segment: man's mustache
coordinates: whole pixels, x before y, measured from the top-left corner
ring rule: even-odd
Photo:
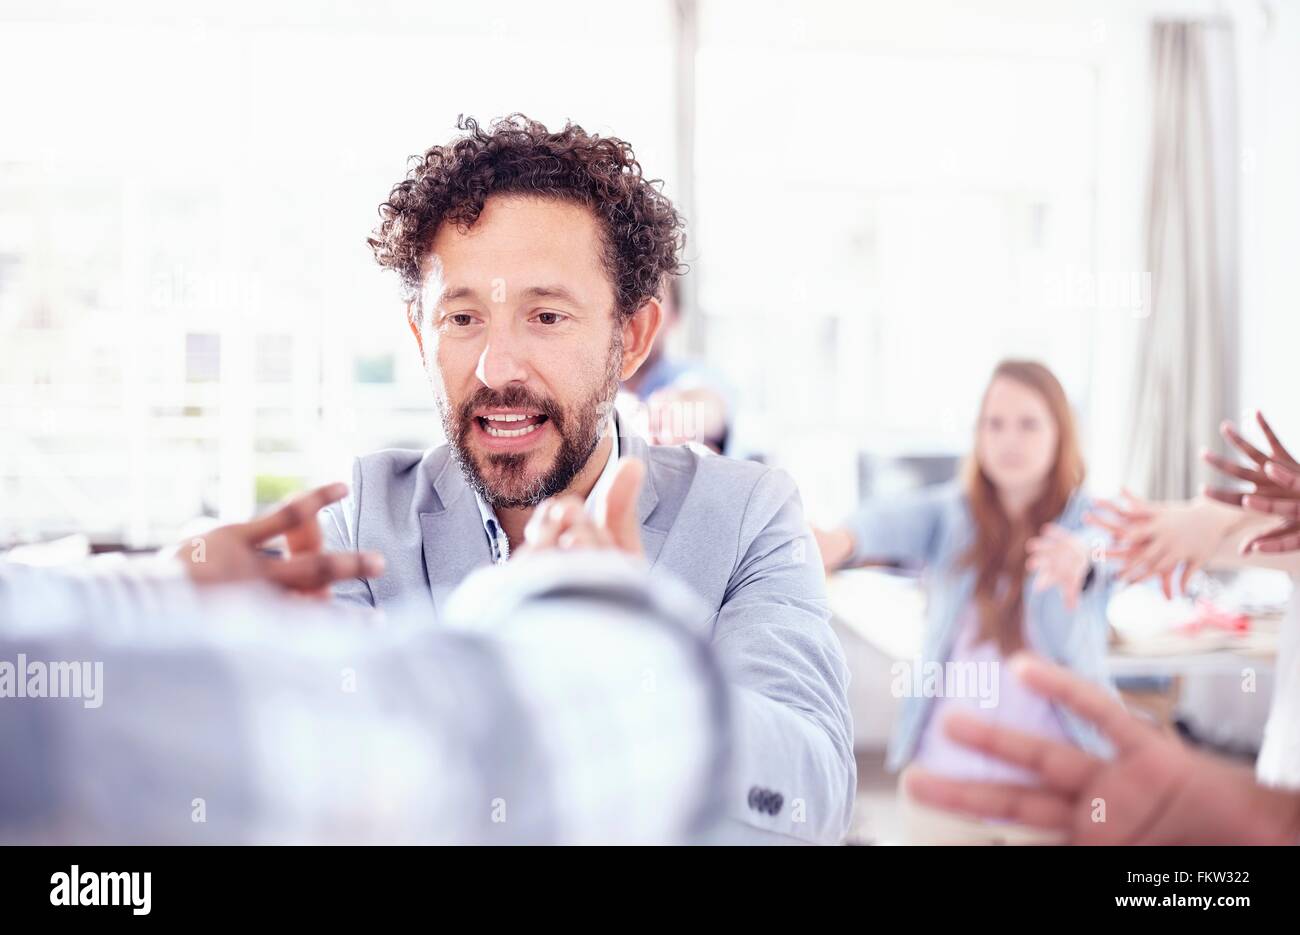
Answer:
[[[512,385],[504,391],[498,391],[488,387],[482,387],[461,405],[458,416],[462,434],[468,430],[475,411],[489,408],[522,409],[543,414],[558,430],[563,428],[563,410],[554,400],[536,395],[520,385]]]

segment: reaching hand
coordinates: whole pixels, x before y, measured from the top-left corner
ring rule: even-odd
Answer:
[[[1243,555],[1253,551],[1266,552],[1285,552],[1300,549],[1300,465],[1279,440],[1261,413],[1257,412],[1256,418],[1272,452],[1266,455],[1244,439],[1231,423],[1225,421],[1221,426],[1222,436],[1252,463],[1253,467],[1242,465],[1210,452],[1203,453],[1203,458],[1218,470],[1253,485],[1253,489],[1244,491],[1215,487],[1206,488],[1206,496],[1227,504],[1242,507],[1253,512],[1286,517],[1285,522],[1242,543],[1240,551]]]
[[[1089,565],[1089,549],[1084,541],[1057,524],[1049,523],[1043,527],[1040,536],[1029,539],[1025,546],[1027,551],[1026,570],[1035,574],[1034,591],[1042,591],[1054,586],[1060,588],[1066,607],[1071,610],[1076,608]]]
[[[525,544],[515,555],[522,556],[550,549],[616,549],[638,558],[644,557],[636,508],[638,495],[645,472],[645,465],[638,458],[621,459],[606,500],[605,522],[601,524],[588,514],[582,501],[575,496],[564,496],[545,501],[537,506],[525,529]]]
[[[1115,746],[1114,759],[1102,759],[1071,745],[1008,729],[962,711],[945,718],[944,729],[958,743],[1032,772],[1040,786],[974,782],[944,778],[913,766],[904,773],[905,788],[912,797],[932,807],[1063,832],[1076,844],[1279,844],[1300,841],[1300,794],[1259,786],[1247,769],[1192,750],[1175,737],[1136,718],[1102,688],[1065,669],[1021,653],[1010,663],[1032,690],[1067,707],[1099,727]]]
[[[1107,558],[1120,561],[1118,579],[1129,584],[1153,576],[1159,578],[1166,598],[1172,598],[1174,577],[1180,566],[1179,589],[1186,594],[1191,577],[1210,561],[1232,526],[1230,511],[1222,510],[1204,501],[1150,503],[1125,490],[1123,504],[1107,500],[1097,500],[1095,511],[1085,515],[1085,523],[1107,530],[1115,542],[1107,552]]]
[[[383,557],[375,553],[326,553],[321,550],[321,534],[317,518],[319,510],[347,495],[347,486],[337,482],[294,497],[271,512],[246,523],[221,526],[203,536],[194,538],[178,547],[178,556],[187,566],[191,579],[202,585],[252,580],[262,580],[291,591],[317,597],[327,596],[330,583],[356,577],[377,577],[383,573]],[[289,559],[266,554],[261,547],[279,535],[284,535],[292,550]]]

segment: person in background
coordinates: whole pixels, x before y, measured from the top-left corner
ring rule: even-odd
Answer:
[[[1300,593],[1294,585],[1300,577],[1300,465],[1283,445],[1261,413],[1255,417],[1267,443],[1268,454],[1254,446],[1228,421],[1220,428],[1226,440],[1244,456],[1246,463],[1237,463],[1208,451],[1202,456],[1221,472],[1250,485],[1246,491],[1212,487],[1193,500],[1151,503],[1126,492],[1124,503],[1100,502],[1090,521],[1109,531],[1117,544],[1112,554],[1123,563],[1118,573],[1129,582],[1151,577],[1160,579],[1165,595],[1171,598],[1176,589],[1185,592],[1199,569],[1258,567],[1282,570],[1292,577],[1292,595],[1280,629],[1274,696],[1256,766],[1257,780],[1269,786],[1300,789]]]
[[[900,561],[923,566],[927,593],[927,624],[921,658],[915,661],[925,673],[941,664],[943,673],[992,672],[992,698],[969,691],[949,695],[946,684],[921,692],[895,682],[905,701],[890,744],[886,766],[897,771],[912,763],[956,780],[1029,781],[1023,771],[953,743],[939,728],[942,715],[956,709],[1094,754],[1106,751],[1105,741],[1090,724],[1063,706],[1028,691],[1002,664],[1015,652],[1027,646],[1057,661],[1094,683],[1112,691],[1106,668],[1107,606],[1111,582],[1106,566],[1094,561],[1082,525],[1090,501],[1081,490],[1085,469],[1070,407],[1060,383],[1046,367],[1031,361],[1005,360],[996,367],[982,399],[972,452],[960,482],[866,503],[836,531],[815,531],[827,570],[870,561]],[[1039,842],[1051,839],[1032,829],[975,821],[930,809],[908,798],[906,784],[900,786],[908,838],[915,843]]]
[[[679,277],[670,275],[664,285],[663,326],[641,369],[622,382],[622,389],[631,394],[643,405],[648,438],[655,444],[673,445],[691,442],[701,444],[717,453],[729,454],[734,417],[732,395],[719,375],[700,362],[669,356],[666,343],[681,321],[681,291]]]
[[[0,780],[0,843],[673,843],[711,840],[724,800],[730,724],[725,683],[706,644],[685,625],[700,613],[693,595],[671,580],[648,581],[646,569],[617,548],[636,516],[611,515],[608,529],[562,514],[542,521],[516,561],[468,577],[452,597],[446,627],[429,630],[417,606],[391,613],[378,627],[371,614],[309,598],[338,578],[382,574],[382,560],[373,554],[308,552],[284,560],[261,551],[276,536],[317,543],[316,509],[344,495],[342,484],[312,492],[251,523],[225,526],[181,546],[174,561],[60,569],[0,563],[0,746],[7,752]],[[635,462],[627,462],[621,482],[636,487]]]

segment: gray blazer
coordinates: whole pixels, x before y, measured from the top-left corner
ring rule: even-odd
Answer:
[[[698,632],[709,640],[731,687],[734,772],[727,791],[727,840],[826,843],[841,841],[850,821],[856,783],[845,657],[831,626],[819,551],[804,521],[796,487],[787,474],[757,464],[697,453],[686,447],[649,446],[638,436],[620,435],[620,456],[640,458],[648,468],[637,507],[650,575],[679,578],[701,597],[711,616],[697,621]],[[491,564],[491,551],[473,494],[448,447],[425,451],[385,450],[355,460],[350,497],[323,512],[322,526],[328,550],[375,550],[386,557],[386,574],[379,579],[347,581],[334,588],[338,600],[382,609],[403,606],[424,595],[433,621],[445,621],[447,598],[473,569]]]

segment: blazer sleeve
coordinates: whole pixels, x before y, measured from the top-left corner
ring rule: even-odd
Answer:
[[[848,671],[842,649],[830,625],[830,613],[819,554],[804,519],[795,483],[781,471],[766,471],[754,487],[742,519],[737,563],[713,626],[712,644],[730,688],[734,743],[734,773],[727,792],[728,825],[740,840],[784,839],[789,842],[838,843],[848,831],[856,787],[851,718],[847,697]]]
[[[854,543],[851,565],[874,560],[904,562],[921,566],[932,561],[938,545],[945,510],[958,496],[956,488],[950,485],[938,485],[895,496],[873,498],[863,503],[843,524],[851,533]]]
[[[352,481],[348,495],[343,499],[324,508],[319,515],[324,550],[328,552],[349,552],[358,550],[357,526],[361,513],[361,499],[363,495],[363,473],[360,459],[355,459],[353,464]],[[375,602],[369,583],[365,578],[354,578],[335,583],[330,590],[334,600],[340,603],[373,608]]]

